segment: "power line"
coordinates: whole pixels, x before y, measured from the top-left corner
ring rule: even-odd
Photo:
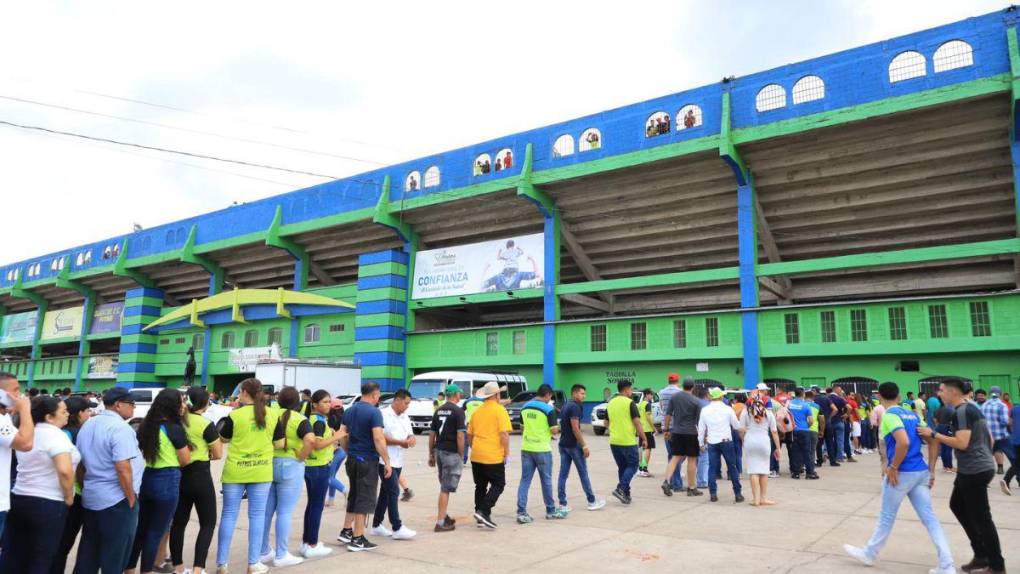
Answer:
[[[129,122],[201,135],[243,142],[251,144],[268,146],[286,150],[376,165],[386,165],[381,162],[349,156],[290,146],[259,140],[227,135],[207,131],[188,128],[146,120],[115,115],[29,99],[4,95],[0,95],[0,99],[66,111]]]
[[[4,120],[0,120],[0,125],[23,129],[31,130],[100,142],[186,156],[195,158],[273,170],[334,180],[339,179],[337,176],[322,174],[252,162],[202,154],[173,149],[121,141],[78,133],[59,130],[38,126],[17,123]]]

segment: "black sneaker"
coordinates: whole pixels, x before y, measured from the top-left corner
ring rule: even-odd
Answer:
[[[448,515],[447,514],[444,518],[444,525],[455,525],[457,521]]]
[[[666,496],[672,496],[673,490],[668,480],[662,482],[661,488],[663,492]]]
[[[806,479],[811,480],[816,480],[820,478],[820,476],[816,473],[811,473],[806,476]]]
[[[734,502],[736,503],[740,503],[744,502],[745,498],[741,495],[736,495]]]
[[[483,513],[480,511],[476,511],[474,514],[476,521],[488,528],[493,529],[497,528],[496,523],[492,520],[490,515]]]
[[[687,490],[687,496],[691,497],[696,496],[700,496],[704,493],[696,488],[690,488],[688,489]]]
[[[627,504],[627,498],[625,494],[617,487],[611,494],[616,498],[623,504]]]
[[[403,491],[403,494],[399,501],[406,502],[407,502],[411,500],[414,496],[414,494],[412,490],[408,488]]]
[[[830,466],[835,467],[839,467],[842,465],[838,462],[832,461],[834,462],[830,462]]]
[[[624,500],[621,501],[625,504],[629,506],[632,502],[632,498],[630,494],[624,494]]]
[[[710,497],[710,501],[712,502],[716,502],[718,501],[718,497],[715,495],[711,495]]]
[[[438,524],[438,523],[434,525],[434,532],[446,532],[455,530],[455,524],[448,522],[444,520],[444,522],[442,525]]]
[[[790,476],[791,479],[800,479],[800,473],[792,473]]]
[[[351,543],[354,537],[352,529],[342,528],[337,537],[338,541],[344,544],[348,544]]]
[[[987,560],[975,557],[968,563],[961,566],[960,569],[965,572],[970,572],[977,569],[986,568],[988,564]]]
[[[822,459],[817,459],[815,463],[815,466],[822,466],[824,462]]]
[[[363,535],[352,539],[351,542],[347,544],[347,549],[352,552],[357,552],[377,549],[378,545],[367,540]]]

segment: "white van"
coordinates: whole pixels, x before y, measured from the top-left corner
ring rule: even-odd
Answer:
[[[488,382],[495,381],[507,390],[501,393],[501,398],[507,400],[528,389],[526,378],[515,374],[455,371],[437,371],[415,375],[407,388],[414,399],[407,411],[415,433],[423,432],[430,426],[435,406],[434,402],[438,394],[445,391],[446,385],[455,384],[462,389],[464,398],[469,397]]]

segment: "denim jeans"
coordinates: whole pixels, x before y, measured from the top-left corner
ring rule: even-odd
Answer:
[[[932,507],[931,495],[928,486],[929,474],[927,470],[899,473],[899,480],[896,486],[889,485],[888,481],[883,481],[881,510],[875,529],[865,549],[867,556],[874,560],[884,547],[895,523],[898,511],[903,499],[909,497],[910,502],[929,535],[936,548],[939,567],[945,569],[953,567],[953,559],[941,525]]]
[[[304,477],[304,464],[296,459],[288,458],[273,458],[273,479],[267,499],[265,513],[264,528],[262,538],[260,554],[264,555],[275,549],[274,558],[283,558],[288,552],[288,541],[291,530],[293,512],[301,495]],[[275,546],[270,547],[270,527],[276,514]]]
[[[871,436],[870,423],[869,419],[865,417],[861,421],[861,435],[860,439],[862,448],[871,449],[875,448],[871,443]]]
[[[827,416],[825,418],[824,445],[824,450],[830,461],[830,464],[836,462],[836,455],[837,449],[836,445],[834,427],[836,423],[834,418]],[[818,460],[822,460],[820,454],[822,451],[822,441],[820,441],[819,445],[816,449],[819,454]]]
[[[790,451],[791,467],[791,472],[795,474],[805,472],[809,475],[815,473],[813,454],[811,451],[812,439],[812,432],[805,430],[797,430],[793,432],[793,440]]]
[[[140,572],[151,572],[154,568],[161,537],[168,531],[177,506],[179,497],[181,472],[179,467],[158,468],[145,468],[138,500],[139,508],[138,528],[135,535],[133,548],[126,568],[134,568],[141,556]]]
[[[682,471],[682,465],[678,464],[671,478],[669,477],[671,487],[673,491],[679,491],[683,490]],[[673,455],[671,451],[671,441],[667,440],[663,440],[667,454],[667,462],[671,459]]]
[[[48,573],[56,554],[69,508],[62,502],[39,497],[12,494],[8,528],[4,532],[2,542],[3,552],[0,556],[0,573],[5,574],[38,573]]]
[[[946,469],[951,469],[954,467],[953,456],[953,451],[952,447],[941,443],[939,452],[943,467]],[[938,425],[937,430],[938,434],[948,435],[950,430],[949,425]]]
[[[630,483],[638,469],[639,461],[639,449],[637,445],[631,446],[610,445],[611,451],[616,464],[618,468],[618,483],[617,488],[626,495],[630,496]]]
[[[552,476],[553,462],[551,452],[537,452],[521,451],[522,464],[521,479],[519,484],[517,502],[517,514],[521,515],[527,512],[528,495],[534,473],[538,470],[546,513],[549,514],[555,512],[555,501],[552,486]]]
[[[343,448],[336,444],[333,459],[329,465],[330,471],[330,477],[328,491],[328,498],[333,500],[337,491],[343,493],[347,492],[346,486],[336,477],[347,455]]]
[[[576,466],[579,478],[588,503],[594,503],[596,499],[591,484],[587,466],[587,461],[584,456],[583,451],[579,446],[566,448],[559,446],[560,461],[561,461],[558,479],[558,495],[560,506],[567,506],[566,485],[567,478],[569,474],[571,463]]]
[[[389,513],[391,528],[395,533],[403,526],[399,515],[400,481],[401,467],[392,467],[392,472],[390,478],[385,478],[384,466],[380,465],[380,489],[373,519],[373,526],[381,525],[387,512]]]
[[[717,495],[717,480],[721,467],[720,456],[724,460],[733,489],[735,495],[739,496],[741,493],[741,486],[736,464],[736,450],[733,441],[725,441],[714,444],[708,444],[707,450],[709,458],[709,491],[712,496]]]
[[[134,506],[129,506],[126,498],[114,505],[98,511],[85,509],[83,520],[83,531],[75,562],[74,574],[95,574],[101,571],[105,574],[120,574],[125,568],[131,551],[138,520],[139,508],[137,501]]]
[[[273,482],[260,482],[258,483],[226,483],[222,485],[223,499],[217,545],[217,567],[225,567],[229,560],[230,548],[240,509],[242,495],[247,491],[248,541],[247,565],[255,564],[259,560],[265,522],[266,503]]]
[[[708,478],[710,469],[710,465],[707,450],[700,452],[697,462],[696,471],[696,486],[699,488],[706,488],[708,484]]]
[[[845,422],[841,419],[837,418],[833,418],[832,429],[833,441],[833,447],[829,450],[830,464],[845,459],[846,454],[844,448]],[[828,435],[827,442],[828,444]]]
[[[844,424],[843,447],[846,458],[853,458],[853,451],[851,437],[852,425],[852,421],[845,421]]]
[[[734,448],[735,458],[735,463],[738,477],[743,471],[742,459],[743,455],[742,442],[739,432],[734,429],[731,434]]]
[[[305,466],[304,478],[307,491],[307,501],[304,516],[303,542],[310,545],[318,544],[319,531],[330,477],[330,465],[321,466]]]

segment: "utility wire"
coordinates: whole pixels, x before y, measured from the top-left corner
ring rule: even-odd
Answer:
[[[0,125],[29,130],[33,130],[53,134],[118,145],[167,153],[208,160],[273,170],[334,180],[340,179],[336,176],[299,170],[240,160],[225,158],[173,149],[127,142],[72,132],[59,130],[38,126],[17,123],[4,120],[0,120]]]

